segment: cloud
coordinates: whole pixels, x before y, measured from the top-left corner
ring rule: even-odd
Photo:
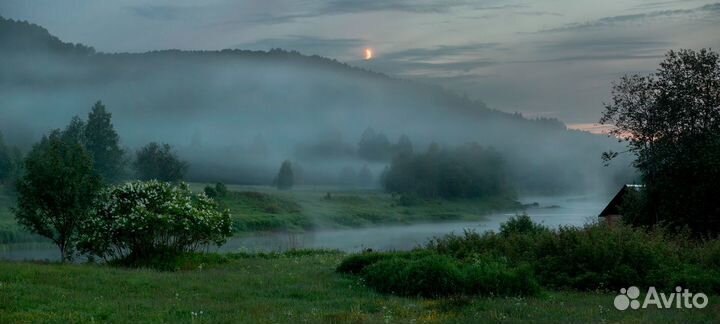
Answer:
[[[138,16],[149,19],[154,20],[175,20],[183,18],[188,13],[192,11],[192,8],[188,7],[175,6],[161,5],[150,5],[148,6],[137,6],[128,8],[132,13]]]
[[[333,0],[328,2],[319,10],[319,15],[330,14],[342,14],[383,11],[394,11],[414,13],[445,13],[459,7],[465,7],[477,10],[499,10],[525,7],[525,5],[515,4],[482,5],[474,1],[458,1],[422,0],[391,0],[377,1],[367,0],[363,1],[349,0]]]
[[[697,14],[712,18],[717,18],[717,14],[720,14],[720,3],[714,3],[691,9],[678,9],[654,11],[643,13],[604,17],[599,19],[582,23],[574,23],[565,25],[560,27],[540,30],[541,33],[548,32],[554,32],[575,31],[612,26],[625,23],[640,22],[657,18],[669,18],[673,17],[693,15]]]
[[[456,45],[443,45],[426,48],[414,48],[388,53],[383,58],[395,60],[417,61],[434,60],[442,57],[453,56],[458,56],[471,54],[476,54],[482,50],[493,49],[497,49],[500,45],[500,43],[494,42],[490,42],[486,43],[475,43]]]
[[[249,22],[263,24],[273,24],[293,22],[299,19],[348,14],[355,14],[379,12],[398,12],[420,14],[445,14],[460,8],[476,11],[495,11],[511,9],[526,8],[525,4],[479,4],[475,1],[465,0],[461,1],[455,0],[451,1],[435,0],[387,0],[383,1],[371,0],[358,1],[354,0],[329,0],[316,2],[311,10],[294,12],[282,14],[260,14],[241,19],[223,22],[223,24],[245,23]],[[545,15],[554,13],[541,12],[534,12],[518,13],[529,15]],[[500,3],[494,0],[490,3]]]

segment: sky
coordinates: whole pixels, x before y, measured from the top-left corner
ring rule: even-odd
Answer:
[[[280,48],[324,56],[396,77],[439,85],[463,95],[486,102],[489,107],[509,112],[519,112],[526,116],[556,118],[574,127],[592,130],[610,96],[611,82],[626,74],[654,72],[667,50],[685,48],[720,48],[720,2],[711,1],[615,0],[490,0],[468,1],[414,0],[355,1],[331,0],[260,0],[256,1],[200,0],[0,0],[0,16],[39,24],[64,41],[89,45],[102,52],[140,52],[163,49],[206,50],[230,48],[264,50]],[[366,48],[373,48],[375,59],[363,60]]]

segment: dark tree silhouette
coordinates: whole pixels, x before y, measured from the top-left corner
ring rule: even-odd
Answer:
[[[390,158],[391,152],[391,145],[386,135],[381,133],[377,133],[371,128],[367,128],[362,135],[360,142],[358,144],[358,155],[363,159],[370,161],[386,161]]]
[[[187,162],[183,161],[173,152],[172,147],[168,144],[160,144],[152,142],[139,150],[136,154],[136,160],[133,164],[138,176],[141,180],[157,180],[167,182],[176,182],[182,180],[187,170],[188,166]]]
[[[413,152],[413,146],[408,136],[407,136],[403,134],[400,137],[397,144],[395,146],[394,150],[396,155],[401,154],[412,154]]]
[[[627,208],[636,212],[624,214],[626,221],[634,224],[647,225],[662,223],[679,226],[689,226],[697,232],[720,233],[720,204],[717,199],[720,195],[720,101],[720,60],[717,53],[704,49],[699,51],[685,50],[668,52],[656,73],[644,76],[639,75],[625,76],[613,85],[611,103],[607,104],[601,123],[615,126],[614,135],[626,139],[629,152],[635,155],[634,164],[641,172],[645,186],[642,208]],[[608,161],[619,154],[615,152],[607,152],[603,157]]]
[[[382,182],[386,190],[393,193],[407,194],[430,198],[478,198],[502,196],[507,197],[514,197],[514,192],[508,183],[503,160],[499,153],[491,149],[486,149],[474,144],[470,144],[450,150],[442,150],[436,145],[431,146],[427,153],[410,155],[412,154],[397,155],[393,160],[389,168],[384,172]]]
[[[21,168],[22,158],[21,152],[18,148],[7,145],[4,141],[4,139],[1,131],[0,134],[0,184],[12,183],[14,179],[18,176]]]
[[[111,122],[112,114],[108,112],[102,102],[96,102],[88,116],[84,131],[85,147],[91,155],[93,159],[94,166],[98,173],[107,181],[113,182],[119,180],[122,176],[122,172],[125,166],[123,157],[124,153],[119,144],[119,137]]]
[[[291,162],[287,160],[282,163],[279,172],[277,176],[276,183],[277,188],[281,190],[288,190],[292,188],[294,184],[294,179]]]
[[[79,143],[64,141],[61,131],[54,131],[36,144],[26,158],[24,165],[24,173],[17,184],[18,197],[17,207],[14,211],[17,221],[28,230],[51,239],[59,248],[62,261],[67,261],[72,254],[74,240],[80,222],[89,215],[93,201],[101,188],[101,178],[95,173],[90,156]]]

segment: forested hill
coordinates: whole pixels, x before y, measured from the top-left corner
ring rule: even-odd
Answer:
[[[49,129],[63,126],[75,115],[84,115],[95,101],[102,100],[113,114],[113,119],[125,145],[132,149],[153,140],[174,144],[192,163],[191,175],[211,169],[219,177],[264,182],[284,159],[302,159],[301,148],[317,144],[334,147],[355,146],[364,130],[369,127],[386,134],[393,141],[405,133],[417,148],[424,148],[432,142],[450,146],[472,142],[495,147],[503,153],[516,177],[527,180],[529,186],[544,186],[551,181],[554,187],[595,186],[616,178],[618,171],[602,167],[599,157],[602,151],[617,148],[616,140],[566,129],[562,123],[552,119],[530,120],[518,115],[491,109],[481,102],[470,100],[439,87],[395,78],[351,66],[331,59],[284,50],[256,51],[237,50],[203,51],[162,50],[143,53],[100,53],[87,45],[65,43],[38,25],[0,18],[0,128],[9,141],[27,147]],[[325,161],[317,169],[330,170],[351,162]]]

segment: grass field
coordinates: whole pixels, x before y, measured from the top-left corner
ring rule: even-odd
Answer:
[[[642,322],[711,323],[720,321],[720,309],[715,296],[711,296],[709,306],[703,310],[653,309],[630,311],[616,311],[612,305],[614,293],[546,292],[538,298],[456,298],[432,300],[381,295],[363,286],[357,279],[335,273],[335,268],[344,255],[339,253],[307,251],[266,256],[256,255],[229,256],[227,262],[174,272],[159,272],[148,270],[136,270],[94,265],[68,265],[0,262],[0,323],[238,323],[245,322],[268,323],[464,323],[530,320],[540,322]]]

